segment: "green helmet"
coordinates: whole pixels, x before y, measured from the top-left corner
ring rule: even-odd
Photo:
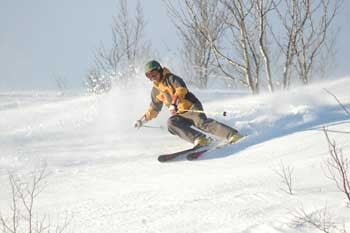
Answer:
[[[147,73],[153,70],[158,70],[159,72],[162,68],[159,62],[155,60],[153,60],[149,61],[147,64],[146,62],[145,69],[145,73]]]

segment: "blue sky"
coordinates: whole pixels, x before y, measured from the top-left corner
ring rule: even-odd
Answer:
[[[111,26],[113,15],[116,15],[117,4],[115,0],[105,0],[101,1],[93,0],[62,0],[58,1],[50,0],[21,1],[16,0],[0,0],[0,90],[25,89],[36,89],[55,88],[54,75],[60,75],[65,79],[67,86],[72,88],[81,86],[86,73],[93,61],[94,50],[99,47],[101,41],[107,43],[111,41]],[[159,52],[167,51],[165,44],[169,46],[176,43],[176,34],[169,19],[166,17],[166,13],[160,1],[153,1],[156,5],[144,5],[145,17],[148,23],[148,27],[156,27],[159,32],[164,30],[159,27],[164,27],[168,33],[163,33],[160,37],[154,33],[148,33],[153,45],[159,45]],[[135,0],[129,2],[135,5]]]
[[[113,0],[62,0],[58,1],[47,0],[22,1],[18,0],[0,0],[0,90],[33,89],[57,88],[53,76],[60,75],[65,79],[68,88],[74,88],[81,87],[85,75],[93,60],[93,52],[99,45],[101,41],[108,42],[111,38],[111,28],[112,18],[116,13],[117,1]],[[166,56],[170,53],[174,53],[180,47],[176,32],[168,16],[161,0],[150,0],[143,4],[145,17],[147,22],[146,35],[153,45],[159,52],[161,56]],[[345,1],[336,24],[341,28],[337,43],[338,52],[337,57],[338,66],[335,75],[342,76],[350,74],[350,64],[349,60],[350,48],[350,28],[347,23],[350,19],[349,2]],[[137,0],[127,1],[133,5]]]

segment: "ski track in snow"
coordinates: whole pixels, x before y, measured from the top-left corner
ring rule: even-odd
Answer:
[[[24,175],[45,162],[51,172],[45,190],[40,197],[39,210],[52,214],[69,212],[74,216],[70,227],[73,232],[123,232],[208,232],[275,233],[319,232],[306,225],[295,225],[293,215],[299,209],[304,209],[309,213],[317,212],[326,206],[338,222],[350,228],[350,211],[343,196],[325,175],[322,165],[328,156],[328,148],[322,127],[326,126],[331,130],[343,133],[330,132],[330,136],[342,147],[344,154],[350,153],[350,119],[333,98],[321,88],[326,88],[336,94],[346,108],[350,110],[350,97],[346,87],[350,86],[350,79],[344,79],[296,89],[291,91],[257,96],[221,91],[212,92],[208,91],[195,93],[204,101],[205,109],[211,111],[228,111],[228,117],[218,116],[214,118],[236,128],[247,137],[237,144],[209,154],[196,161],[185,161],[163,164],[156,161],[157,154],[184,149],[191,145],[169,134],[166,129],[132,129],[132,123],[148,107],[148,90],[136,90],[132,92],[114,91],[107,95],[94,97],[88,96],[56,96],[51,93],[34,94],[22,93],[1,93],[0,98],[0,181],[4,188],[7,183],[7,172],[13,170]],[[295,168],[295,195],[288,195],[275,172],[281,162]],[[9,189],[0,189],[0,210],[8,207]],[[148,124],[156,126],[166,124],[167,114],[165,108],[159,118]]]

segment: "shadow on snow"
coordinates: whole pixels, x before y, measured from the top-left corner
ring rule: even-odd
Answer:
[[[320,109],[315,109],[316,111],[307,112],[308,116],[306,121],[304,112],[291,115],[286,115],[281,117],[271,124],[265,124],[259,125],[248,121],[245,126],[240,129],[243,135],[247,135],[245,139],[231,146],[220,149],[209,153],[201,158],[200,160],[216,159],[234,155],[246,149],[246,148],[266,142],[270,140],[286,136],[294,133],[313,130],[322,131],[324,126],[327,127],[346,123],[350,123],[350,116],[345,114],[345,112],[338,106],[327,106]],[[348,110],[350,108],[350,104],[345,106]],[[350,133],[350,132],[340,132],[343,133]]]

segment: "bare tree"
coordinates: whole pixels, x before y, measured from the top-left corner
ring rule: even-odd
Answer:
[[[68,215],[62,220],[58,219],[55,224],[51,222],[50,217],[45,215],[41,217],[38,216],[35,210],[36,205],[39,194],[43,191],[45,184],[44,182],[48,175],[46,167],[43,168],[32,173],[29,177],[30,177],[29,181],[24,180],[18,175],[10,173],[9,176],[9,180],[11,195],[11,203],[10,212],[7,216],[0,212],[0,232],[3,233],[42,233],[48,233],[52,232],[59,233],[65,232],[70,222]]]
[[[187,0],[183,1],[177,1],[175,7],[174,1],[168,0],[163,0],[168,9],[169,14],[172,18],[173,22],[181,36],[183,44],[182,52],[183,56],[183,62],[185,65],[185,71],[192,76],[192,82],[201,88],[206,88],[214,65],[215,57],[214,59],[212,48],[209,42],[202,33],[204,30],[206,34],[210,34],[210,38],[215,41],[219,40],[223,30],[223,25],[222,20],[224,12],[220,7],[220,5],[217,1],[203,0],[197,0],[191,1]]]
[[[264,61],[265,70],[266,76],[266,80],[268,84],[268,88],[270,92],[274,92],[274,85],[271,70],[271,61],[270,57],[271,55],[268,50],[267,40],[266,36],[268,20],[268,13],[273,10],[274,10],[273,0],[263,1],[265,0],[256,0],[255,2],[256,12],[259,29],[259,47],[261,55]]]
[[[283,162],[281,160],[279,167],[273,170],[279,177],[280,178],[282,183],[288,189],[282,189],[291,195],[295,194],[293,192],[294,179],[293,178],[294,168],[293,168],[290,166],[285,166]]]
[[[198,12],[188,9],[194,22],[194,24],[208,42],[215,56],[217,62],[217,66],[226,77],[239,82],[250,89],[253,94],[259,93],[260,83],[260,77],[263,75],[262,68],[263,63],[265,67],[266,78],[269,89],[273,91],[273,85],[271,72],[270,55],[267,48],[266,33],[265,33],[267,22],[267,15],[273,6],[270,1],[246,1],[240,0],[236,1],[220,0],[219,5],[221,9],[225,9],[221,15],[215,18],[220,19],[222,27],[220,34],[220,40],[213,36],[211,32],[201,25]]]
[[[232,1],[228,0],[210,1],[200,0],[190,1],[186,0],[181,2],[179,10],[173,10],[176,8],[168,1],[169,7],[175,22],[184,39],[186,58],[191,57],[200,64],[203,59],[197,59],[199,53],[201,58],[215,57],[217,68],[228,78],[236,81],[249,88],[252,93],[259,93],[261,86],[266,84],[270,92],[274,91],[276,82],[282,81],[282,87],[285,89],[289,87],[294,77],[298,77],[304,84],[308,84],[314,75],[316,69],[322,62],[323,54],[332,54],[332,43],[334,36],[329,33],[333,21],[343,0],[255,0],[244,1],[240,0]],[[216,7],[208,8],[209,2]],[[220,9],[215,11],[210,11],[206,9]],[[209,53],[202,53],[203,48]],[[276,19],[279,19],[279,23],[275,23]],[[213,24],[217,30],[213,31]],[[280,65],[282,72],[278,72]],[[321,72],[325,72],[325,65]],[[190,66],[195,66],[193,61]],[[199,42],[196,45],[193,41]],[[211,12],[215,14],[207,14]]]
[[[282,77],[284,89],[289,88],[293,73],[295,73],[304,84],[308,84],[312,78],[314,70],[316,66],[317,60],[322,51],[329,49],[329,45],[332,40],[332,35],[329,33],[331,24],[333,21],[342,2],[342,0],[319,0],[315,1],[311,0],[283,0],[279,1],[274,1],[273,3],[275,7],[277,16],[280,20],[284,32],[280,38],[276,36],[273,29],[271,30],[276,42],[284,56],[283,74]]]
[[[235,72],[235,76],[230,76],[233,78],[239,79],[241,83],[247,86],[253,94],[259,93],[259,80],[261,64],[257,47],[256,39],[257,37],[255,28],[257,28],[256,22],[252,20],[254,5],[254,1],[247,1],[239,0],[237,1],[221,0],[221,2],[228,11],[228,16],[225,20],[225,24],[227,27],[225,37],[232,51],[237,51],[233,54],[232,52],[225,52],[212,42],[212,44],[217,56],[231,66]]]
[[[325,127],[324,129],[324,133],[326,137],[329,148],[330,159],[329,157],[328,161],[327,159],[326,166],[328,170],[328,174],[327,177],[332,180],[334,181],[337,186],[338,189],[343,193],[344,193],[349,203],[350,203],[350,160],[346,157],[343,155],[342,150],[338,148],[335,142],[330,139],[327,131]]]
[[[310,10],[303,8],[301,5],[305,7],[309,7],[308,4],[303,5],[303,2],[298,0],[285,0],[281,1],[273,1],[276,10],[277,16],[280,20],[282,27],[285,31],[282,35],[282,38],[274,36],[275,41],[284,55],[284,59],[282,79],[283,87],[286,90],[290,85],[292,74],[293,62],[295,58],[296,54],[296,42],[299,35],[306,22]],[[274,33],[272,29],[272,33]]]
[[[110,79],[119,86],[127,86],[134,80],[138,63],[143,63],[149,54],[150,48],[149,42],[144,39],[144,29],[146,24],[144,19],[142,5],[138,0],[134,14],[130,13],[127,0],[118,0],[118,14],[113,18],[112,33],[112,43],[111,48],[108,49],[102,44],[95,54],[95,67],[92,69],[99,71],[93,73],[103,75],[103,79]]]
[[[329,36],[329,30],[330,26],[334,19],[339,7],[341,2],[338,0],[320,0],[319,2],[310,0],[306,1],[309,6],[305,8],[311,11],[307,16],[307,23],[302,29],[301,37],[297,39],[296,49],[299,78],[301,79],[304,84],[308,84],[312,77],[312,72],[315,65],[315,61],[317,58],[317,56],[324,47],[326,43]]]
[[[322,232],[327,233],[345,233],[347,232],[345,226],[341,227],[336,222],[333,218],[333,214],[330,213],[327,206],[325,206],[325,207],[315,211],[308,213],[303,207],[297,210],[293,213],[294,221],[293,219],[292,225],[300,227],[301,226],[307,225],[319,230]]]

